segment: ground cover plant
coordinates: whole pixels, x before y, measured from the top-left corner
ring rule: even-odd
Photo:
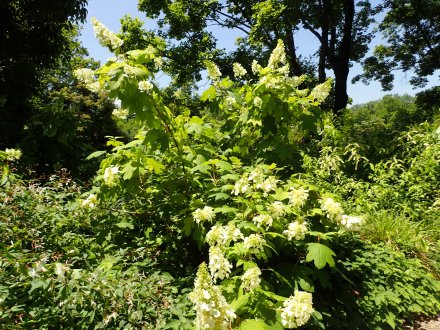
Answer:
[[[81,69],[76,71],[77,79],[94,91],[105,93],[121,106],[112,113],[121,120],[137,122],[126,126],[140,128],[129,143],[115,137],[108,140],[111,151],[93,152],[88,159],[100,159],[100,168],[91,187],[84,189],[64,175],[53,176],[45,185],[21,181],[12,171],[20,151],[10,149],[0,152],[2,166],[1,221],[0,325],[5,328],[49,328],[273,329],[293,328],[328,329],[374,329],[397,328],[417,315],[433,315],[440,310],[440,283],[436,277],[437,261],[433,256],[438,250],[437,217],[440,205],[431,200],[438,197],[438,122],[434,120],[402,132],[394,158],[371,162],[362,151],[362,144],[348,140],[338,122],[321,107],[332,88],[331,79],[306,90],[307,76],[290,77],[282,40],[273,51],[267,64],[254,61],[249,68],[234,62],[231,77],[224,76],[212,60],[205,63],[212,85],[204,92],[196,115],[182,102],[164,97],[153,81],[162,63],[159,49],[150,45],[147,49],[122,52],[120,39],[96,20],[94,24],[100,42],[113,50],[116,56],[97,70]],[[380,224],[405,218],[411,224],[420,223],[424,233],[410,243],[388,228],[383,231],[392,237],[382,244]]]

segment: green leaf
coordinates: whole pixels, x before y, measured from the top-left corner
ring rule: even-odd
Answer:
[[[241,323],[238,329],[239,330],[269,330],[274,329],[262,320],[258,319],[248,319]]]
[[[117,227],[122,228],[134,229],[134,228],[133,224],[125,221],[120,221],[122,222],[116,223],[116,225]]]
[[[188,134],[194,133],[197,134],[201,134],[203,130],[203,120],[200,118],[196,116],[192,116],[190,120],[187,125],[187,130]]]
[[[306,256],[306,261],[309,262],[313,261],[315,266],[319,269],[323,269],[327,263],[331,267],[335,267],[335,262],[333,256],[337,255],[331,250],[331,249],[324,245],[319,243],[308,243],[307,248],[308,252]]]
[[[243,309],[245,308],[249,301],[251,295],[248,293],[247,293],[243,295],[238,297],[238,298],[231,302],[230,306],[238,313],[240,314],[245,312]]]
[[[210,86],[202,95],[200,99],[204,102],[208,100],[211,101],[215,99],[216,97],[216,91],[214,87],[215,86]]]
[[[106,151],[97,151],[95,152],[94,152],[87,157],[86,160],[93,159],[91,158],[96,158],[106,153]]]

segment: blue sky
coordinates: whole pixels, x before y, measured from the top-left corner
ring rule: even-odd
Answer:
[[[80,39],[89,52],[90,56],[97,60],[104,62],[113,55],[99,44],[93,34],[93,30],[90,23],[91,18],[95,17],[110,29],[116,32],[120,30],[120,18],[127,14],[141,18],[146,22],[146,27],[153,29],[157,26],[153,21],[147,21],[144,15],[137,10],[137,0],[89,0],[87,21],[84,25]],[[353,100],[353,104],[363,103],[381,98],[384,94],[409,94],[414,95],[418,90],[413,90],[409,82],[411,75],[410,73],[405,74],[400,72],[396,73],[396,78],[394,82],[394,90],[387,92],[382,92],[379,83],[372,81],[369,86],[362,83],[351,84],[351,78],[362,71],[360,66],[356,64],[351,68],[349,79],[348,94]],[[304,53],[309,54],[318,49],[318,41],[309,33],[303,32],[296,36],[296,43],[300,54]],[[219,45],[227,49],[233,49],[235,44],[235,39],[239,34],[235,31],[233,32],[214,27],[213,32],[219,40]],[[439,83],[435,79],[431,79],[430,83],[427,87],[433,86]],[[159,82],[164,85],[168,80],[163,78]]]

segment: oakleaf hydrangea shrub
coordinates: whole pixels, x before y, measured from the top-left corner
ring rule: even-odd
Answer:
[[[116,226],[156,235],[156,241],[164,251],[191,255],[187,268],[188,272],[194,274],[194,266],[198,267],[193,289],[188,296],[195,313],[195,327],[199,329],[224,329],[254,326],[259,328],[338,327],[343,325],[331,319],[350,318],[350,309],[357,304],[357,297],[351,290],[350,279],[341,272],[338,252],[364,223],[363,215],[358,211],[348,213],[344,210],[343,201],[328,185],[314,185],[309,177],[315,174],[300,172],[312,168],[313,157],[307,155],[308,139],[332,130],[330,116],[325,116],[319,105],[328,97],[331,86],[330,80],[310,90],[300,87],[307,77],[290,77],[284,46],[280,40],[266,67],[254,61],[250,69],[257,79],[248,81],[248,69],[237,63],[233,65],[234,77],[224,77],[213,61],[206,60],[207,72],[213,84],[200,97],[206,107],[198,112],[201,116],[191,116],[187,110],[166,104],[153,79],[163,61],[160,50],[150,46],[143,50],[130,51],[111,59],[98,70],[87,74],[89,86],[119,100],[123,113],[138,121],[140,128],[133,141],[124,143],[115,138],[108,140],[113,151],[93,153],[90,157],[104,156],[93,189],[80,201],[85,213],[108,207],[118,203],[122,211],[135,214],[134,219],[118,222]],[[323,146],[318,170],[324,175],[337,171],[344,158],[332,153],[332,146]],[[348,157],[355,162],[364,161],[356,152],[356,146],[350,146]],[[105,33],[100,37],[103,43],[119,43]],[[110,231],[115,225],[108,221],[101,229]]]

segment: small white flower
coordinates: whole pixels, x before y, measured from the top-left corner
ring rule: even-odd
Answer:
[[[93,83],[86,84],[86,88],[92,92],[94,93],[98,93],[102,91],[102,89],[101,84],[97,81],[95,82],[91,82]]]
[[[138,85],[139,90],[142,91],[148,92],[152,90],[154,86],[152,83],[146,80],[143,80],[139,82]]]
[[[270,216],[266,214],[261,214],[259,215],[254,217],[252,221],[255,223],[258,228],[265,226],[267,228],[272,226],[273,222],[273,218]]]
[[[353,229],[359,226],[363,223],[363,219],[360,217],[352,216],[342,215],[341,224],[343,226],[347,229]]]
[[[289,241],[293,239],[298,240],[303,240],[307,231],[307,226],[306,222],[302,222],[296,221],[288,225],[288,229],[283,232],[283,234],[287,236],[287,238]]]
[[[154,61],[155,67],[156,69],[160,69],[161,68],[163,64],[163,60],[162,57],[155,57],[153,61]]]
[[[206,206],[202,209],[198,208],[193,212],[193,216],[194,220],[198,223],[207,221],[210,222],[214,219],[215,215],[214,209],[212,207]]]
[[[296,189],[292,189],[289,193],[289,202],[292,206],[296,207],[300,207],[304,205],[307,200],[309,193],[309,191],[301,187],[302,188]]]
[[[262,66],[255,60],[253,60],[252,65],[252,72],[255,74],[259,74],[262,69]]]
[[[104,182],[107,186],[115,186],[119,180],[118,174],[119,172],[119,168],[116,166],[111,166],[107,168],[106,168],[104,172],[103,178]]]
[[[276,189],[278,180],[275,177],[271,176],[265,180],[261,185],[257,185],[257,187],[262,189],[265,193],[267,193]]]
[[[94,71],[90,69],[86,68],[80,68],[82,69],[78,69],[74,70],[74,76],[80,81],[87,84],[90,84],[94,82]]]
[[[258,107],[256,108],[261,108],[263,100],[262,102],[262,99],[260,97],[256,96],[253,101],[254,106]]]
[[[271,210],[274,217],[279,218],[285,215],[285,206],[282,202],[278,201],[276,201],[271,204]]]
[[[7,148],[5,150],[6,155],[6,159],[9,161],[12,161],[17,160],[21,158],[22,154],[21,150],[17,149]]]
[[[127,109],[118,108],[113,110],[112,114],[116,117],[123,120],[127,119],[127,118],[129,114],[129,110]]]
[[[324,198],[326,199],[321,199],[321,209],[327,213],[327,217],[332,220],[340,221],[342,219],[343,211],[342,207],[341,207],[340,203],[336,202],[331,198]]]
[[[264,252],[264,246],[266,243],[265,239],[258,234],[252,234],[245,238],[244,239],[244,249],[249,253],[258,254]]]
[[[236,195],[236,196],[240,194],[244,194],[250,190],[250,186],[247,181],[243,178],[241,179],[240,179],[235,183],[234,188],[232,192],[232,194]]]
[[[94,194],[90,194],[87,198],[87,199],[82,202],[81,206],[85,208],[91,209],[95,208],[98,202],[97,196]]]

